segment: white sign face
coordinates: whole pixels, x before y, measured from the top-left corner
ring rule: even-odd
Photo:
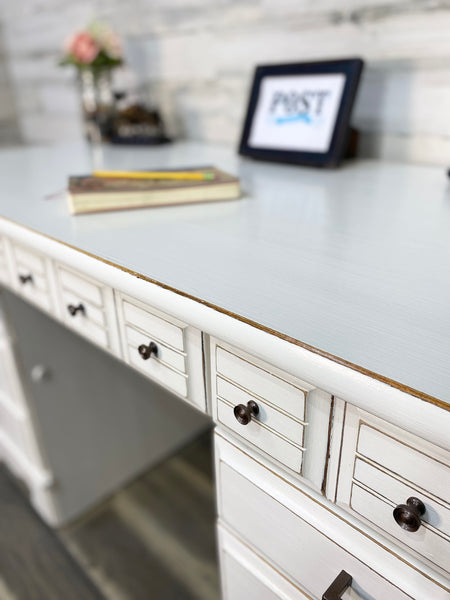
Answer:
[[[264,77],[261,82],[259,95],[249,135],[248,145],[255,148],[266,148],[307,152],[326,153],[329,149],[346,79],[345,75],[341,73],[329,74],[274,76]]]

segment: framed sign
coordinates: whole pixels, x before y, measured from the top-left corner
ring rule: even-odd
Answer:
[[[349,121],[363,65],[361,58],[293,64],[260,66],[256,69],[239,149],[240,154],[262,159],[326,167],[338,166],[346,152],[350,133]]]

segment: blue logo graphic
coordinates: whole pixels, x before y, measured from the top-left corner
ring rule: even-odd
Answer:
[[[269,111],[269,120],[276,125],[282,125],[301,122],[307,125],[316,126],[323,122],[323,113],[324,105],[330,95],[330,91],[326,90],[308,90],[301,93],[294,91],[287,92],[277,91],[273,95]]]

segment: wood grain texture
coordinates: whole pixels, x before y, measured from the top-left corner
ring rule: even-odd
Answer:
[[[0,465],[0,597],[4,600],[146,600],[153,598],[168,600],[220,600],[215,534],[215,507],[210,434],[206,434],[177,454],[145,474],[69,527],[53,532],[37,516],[5,468]]]
[[[213,162],[241,175],[246,196],[242,201],[205,207],[194,206],[84,217],[76,220],[68,216],[64,199],[43,202],[44,195],[63,186],[68,173],[89,171],[93,163],[83,146],[73,145],[56,149],[3,152],[1,158],[8,170],[0,179],[4,195],[0,201],[0,213],[7,218],[39,232],[239,318],[368,373],[448,403],[450,385],[447,359],[449,355],[450,325],[447,301],[450,296],[450,280],[444,276],[450,253],[448,187],[445,175],[440,169],[368,162],[350,165],[340,171],[323,173],[312,170],[239,161],[227,148],[197,144],[182,144],[163,149],[105,149],[101,158],[108,168],[196,165]],[[148,260],[148,239],[152,239],[152,261]],[[26,159],[27,176],[13,176],[23,170]],[[50,174],[46,165],[54,165]]]
[[[103,596],[96,588],[78,565],[70,556],[56,534],[42,522],[25,499],[24,493],[11,478],[4,467],[0,464],[0,596],[6,600],[74,600],[103,600]]]
[[[219,600],[219,590],[215,535],[215,508],[210,433],[137,480],[85,518],[59,533],[72,553],[83,566],[109,600],[146,600],[150,597],[172,600]]]

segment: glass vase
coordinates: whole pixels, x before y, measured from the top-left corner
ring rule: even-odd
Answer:
[[[111,131],[115,108],[115,101],[112,86],[112,69],[96,69],[84,68],[79,70],[78,77],[81,99],[84,129],[87,139],[92,142],[98,142],[107,141]]]

